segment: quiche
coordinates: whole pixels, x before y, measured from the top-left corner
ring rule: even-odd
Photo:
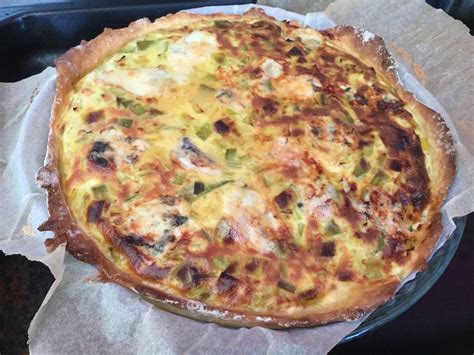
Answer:
[[[139,20],[120,30],[106,30],[96,38],[71,49],[56,61],[57,87],[45,166],[38,173],[39,184],[47,190],[50,217],[39,229],[54,231],[55,237],[46,241],[50,249],[64,242],[68,251],[80,260],[96,265],[104,279],[128,287],[163,309],[190,317],[230,326],[262,326],[272,328],[303,327],[357,318],[391,298],[404,277],[423,268],[442,230],[439,211],[455,173],[455,153],[451,134],[438,114],[415,99],[398,81],[394,63],[381,38],[345,25],[322,31],[267,16],[262,10],[253,9],[242,15],[200,15],[181,12],[153,21]]]

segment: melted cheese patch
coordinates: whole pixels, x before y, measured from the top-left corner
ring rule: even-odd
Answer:
[[[204,63],[210,59],[212,54],[217,51],[218,47],[215,35],[201,31],[193,31],[192,33],[182,38],[178,41],[169,47],[168,61],[173,71],[184,75],[188,75],[196,69],[200,64]]]
[[[252,248],[260,252],[265,253],[273,252],[277,249],[275,244],[269,240],[270,236],[265,228],[267,223],[261,223],[269,221],[270,231],[274,231],[275,221],[268,217],[269,212],[266,211],[267,202],[258,192],[245,188],[231,187],[224,197],[223,206],[223,216],[227,216],[236,222],[240,233],[237,242],[247,244]],[[262,221],[262,217],[267,215],[267,218]]]
[[[313,80],[311,77],[304,75],[298,76],[288,76],[279,81],[275,84],[276,88],[276,95],[282,97],[296,97],[304,99],[305,98],[309,98],[314,95],[314,91],[312,85]],[[318,84],[320,82],[315,82]]]
[[[120,87],[138,96],[150,96],[163,94],[170,90],[171,87],[184,84],[188,79],[186,75],[182,73],[171,73],[168,71],[156,68],[141,68],[137,69],[116,69],[98,73],[97,78],[105,83]]]

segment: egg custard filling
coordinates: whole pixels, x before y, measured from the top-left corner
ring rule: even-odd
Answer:
[[[83,233],[118,274],[129,275],[158,300],[212,318],[227,319],[232,324],[267,324],[272,327],[303,326],[354,317],[388,299],[402,279],[425,263],[438,234],[439,208],[450,182],[434,185],[440,179],[439,152],[430,136],[430,124],[417,101],[393,80],[393,74],[347,43],[366,45],[357,30],[346,27],[321,32],[286,22],[279,22],[256,11],[242,16],[221,15],[207,16],[186,14],[178,23],[142,32],[99,60],[96,66],[82,75],[64,95],[59,113],[52,123],[55,139],[59,184],[74,225]],[[120,282],[137,290],[129,280]]]

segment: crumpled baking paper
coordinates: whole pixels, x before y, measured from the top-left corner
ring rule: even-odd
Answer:
[[[276,331],[258,327],[234,329],[196,321],[161,310],[144,301],[133,292],[115,284],[93,282],[91,276],[97,273],[94,267],[78,261],[65,252],[63,245],[50,254],[46,252],[43,242],[51,233],[39,233],[35,228],[48,217],[44,192],[36,186],[34,179],[35,172],[43,164],[49,128],[50,109],[54,97],[55,69],[49,68],[42,73],[17,83],[0,84],[0,194],[3,200],[0,210],[0,248],[7,254],[20,254],[48,265],[56,280],[32,322],[29,331],[30,353],[211,353],[259,354],[264,353],[302,353],[325,354],[363,321],[342,322],[313,328]],[[460,138],[454,129],[458,123],[470,118],[448,110],[451,120],[444,108],[452,108],[460,97],[443,93],[434,97],[413,77],[408,59],[399,70],[403,84],[422,101],[442,114],[455,134],[458,157],[458,173],[445,205],[443,219],[445,230],[438,247],[455,228],[450,217],[465,215],[474,210],[474,176],[473,157],[460,141],[466,137],[466,131]],[[319,29],[331,27],[335,24],[323,13],[312,13],[305,16],[278,9],[265,7],[266,12],[280,20],[291,19]],[[348,1],[340,0],[329,7],[329,14],[339,23],[349,23],[351,18],[343,17]],[[194,9],[199,13],[218,12],[241,13],[247,10],[249,5]],[[396,38],[396,34],[391,33],[390,25],[375,32],[387,38]],[[406,52],[417,54],[417,49],[407,45]],[[350,3],[356,7],[369,0],[358,0]],[[472,69],[464,75],[472,81],[473,77]],[[468,96],[463,103],[467,107],[472,104]],[[453,19],[440,18],[451,25]],[[407,44],[394,40],[398,46]],[[474,138],[471,127],[468,136]],[[438,102],[439,98],[443,99],[443,107]],[[450,74],[448,66],[443,72]],[[399,2],[391,1],[393,7]]]

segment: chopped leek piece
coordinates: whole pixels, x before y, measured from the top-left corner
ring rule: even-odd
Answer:
[[[353,124],[354,122],[354,121],[350,115],[345,115],[342,117],[342,121],[347,124]]]
[[[201,83],[199,86],[199,88],[200,90],[214,93],[215,92],[215,88],[209,85]]]
[[[383,248],[385,243],[384,238],[383,236],[379,236],[377,240],[377,246],[375,252],[376,253],[380,252]]]
[[[137,46],[135,42],[133,42],[126,45],[120,49],[120,53],[129,53],[136,52],[137,50]]]
[[[111,93],[118,97],[120,96],[124,96],[126,95],[126,91],[123,90],[115,87],[111,87],[107,90]]]
[[[370,183],[373,185],[378,186],[382,186],[388,179],[388,175],[387,175],[382,171],[380,169],[372,179]]]
[[[234,160],[236,158],[236,154],[237,150],[234,148],[228,148],[230,149],[226,149],[225,155],[225,159],[228,160]]]
[[[384,153],[380,155],[377,159],[377,163],[379,167],[383,166],[384,163],[386,158],[386,154]]]
[[[364,157],[368,158],[369,157],[373,154],[374,148],[374,143],[370,144],[364,148],[363,153]]]
[[[227,263],[225,259],[222,257],[216,257],[212,259],[214,260],[213,261],[214,265],[220,269],[225,269],[227,267]]]
[[[133,124],[133,119],[121,118],[119,118],[117,122],[118,124],[119,125],[126,128],[131,128]]]
[[[341,190],[337,189],[335,189],[334,192],[334,201],[338,203],[342,203],[343,201],[343,194]]]
[[[159,55],[164,54],[168,51],[169,47],[169,42],[167,41],[160,41],[158,47],[157,51]]]
[[[207,185],[205,189],[205,193],[209,192],[222,186],[231,182],[234,182],[234,180],[224,180],[219,182]]]
[[[118,107],[122,106],[126,108],[133,104],[133,100],[128,100],[124,99],[121,97],[117,96],[117,101]]]
[[[383,276],[379,265],[375,264],[369,264],[365,266],[365,276],[369,279],[378,279],[382,277]]]
[[[155,41],[147,40],[137,41],[137,45],[140,51],[141,50],[145,50],[151,46],[153,44],[157,42]]]
[[[208,123],[203,124],[203,125],[196,129],[196,135],[201,139],[204,141],[211,135],[212,131],[213,131],[211,125]]]
[[[205,195],[210,192],[226,184],[235,181],[233,180],[223,180],[216,183],[209,184],[205,185],[204,183],[198,181],[193,184],[190,188],[185,188],[183,191],[183,195],[187,201],[191,203],[200,197]]]
[[[124,201],[127,202],[131,201],[141,196],[140,194],[136,194],[132,195],[126,198]]]
[[[320,96],[319,104],[322,105],[326,105],[326,99],[325,94],[321,93]]]
[[[298,233],[300,237],[303,236],[306,225],[302,223],[299,223],[298,226]]]
[[[340,233],[340,230],[338,226],[335,222],[334,220],[331,220],[325,228],[325,234],[329,236],[335,235]]]
[[[184,182],[187,176],[187,174],[178,172],[177,174],[176,172],[174,179],[173,178],[172,183],[178,185],[182,185]]]
[[[92,188],[93,195],[96,200],[104,200],[106,197],[108,190],[107,186],[105,185],[100,185]]]
[[[134,104],[130,106],[130,110],[137,115],[141,115],[147,111],[141,104],[137,103]]]
[[[231,116],[234,116],[238,114],[237,112],[231,109],[227,108],[226,111],[227,114]]]
[[[218,63],[224,63],[225,61],[225,55],[221,52],[217,52],[212,54],[212,58]]]
[[[218,28],[222,29],[226,29],[232,27],[232,22],[231,22],[227,20],[216,20],[215,22],[214,20],[214,25]]]
[[[370,165],[363,157],[359,162],[354,169],[353,174],[354,175],[359,178],[366,174],[370,169]]]
[[[114,261],[118,261],[119,259],[119,255],[118,255],[113,247],[109,247],[108,249],[111,257]]]

